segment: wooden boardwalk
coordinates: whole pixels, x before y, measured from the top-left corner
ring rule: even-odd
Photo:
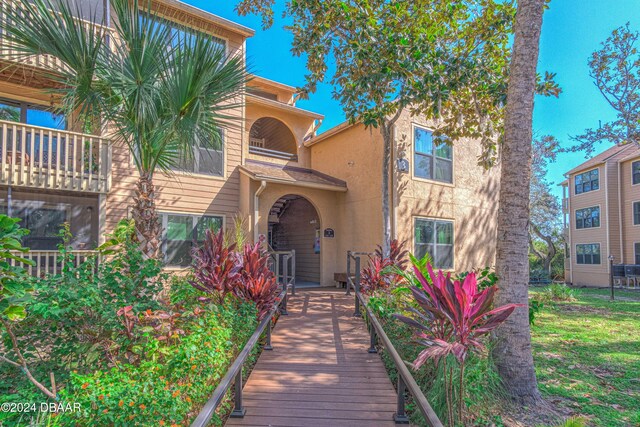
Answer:
[[[263,351],[244,388],[244,405],[247,413],[243,419],[231,418],[227,421],[226,426],[330,426],[334,427],[379,426],[396,426],[392,419],[396,406],[396,393],[378,354],[368,354],[369,335],[362,319],[353,318],[354,300],[343,292],[321,289],[300,291],[288,301],[289,316],[281,316],[273,332],[273,351]]]

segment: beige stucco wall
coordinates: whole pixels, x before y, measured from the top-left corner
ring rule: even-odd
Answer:
[[[475,141],[462,141],[454,145],[454,184],[448,184],[413,178],[413,124],[427,125],[426,121],[406,113],[396,122],[392,180],[392,232],[400,240],[406,240],[409,250],[414,251],[414,219],[418,217],[452,220],[454,224],[454,268],[459,271],[493,265],[495,257],[495,243],[497,224],[497,210],[499,169],[486,170],[477,164],[477,159],[480,154],[480,144]],[[343,211],[342,226],[344,234],[340,236],[339,249],[343,259],[337,266],[342,270],[346,269],[346,250],[372,252],[382,239],[382,227],[381,176],[383,141],[377,129],[367,129],[362,125],[354,125],[319,143],[311,146],[313,168],[346,181],[349,189],[340,200],[339,210]],[[398,153],[404,151],[411,165],[411,171],[407,173],[397,172],[395,165]]]
[[[411,251],[415,253],[414,222],[417,217],[450,220],[454,222],[454,271],[466,271],[476,268],[494,265],[499,189],[499,166],[487,170],[478,164],[477,160],[481,154],[481,146],[477,141],[465,139],[455,142],[453,146],[453,183],[451,184],[414,177],[414,153],[413,132],[415,125],[429,128],[430,123],[421,117],[413,117],[406,111],[396,123],[396,137],[395,158],[403,151],[410,164],[410,171],[405,173],[399,172],[394,166],[395,212],[395,234],[399,240],[406,241]]]
[[[340,220],[340,231],[336,230],[338,257],[336,272],[346,272],[346,252],[350,250],[362,252],[372,252],[382,239],[381,189],[382,139],[378,130],[366,128],[359,123],[311,147],[311,162],[312,168],[347,182],[348,191],[337,198],[335,210],[342,213]]]

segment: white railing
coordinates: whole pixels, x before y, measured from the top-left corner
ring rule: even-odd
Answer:
[[[111,147],[108,140],[97,136],[28,125],[21,123],[0,120],[0,184],[43,189],[54,189],[87,192],[106,193],[109,188],[109,180],[111,164]]]
[[[265,142],[266,142],[265,138],[250,138],[250,142],[249,143],[250,147],[266,148],[265,147]]]
[[[25,259],[33,261],[34,265],[23,264],[14,260],[9,260],[11,265],[23,267],[31,275],[37,277],[42,277],[45,275],[52,275],[61,274],[63,269],[63,258],[58,250],[32,250],[26,253],[22,253],[16,252],[15,255]],[[98,264],[99,260],[97,251],[87,250],[74,250],[69,252],[70,256],[70,262],[76,267],[90,259],[94,260],[91,267],[94,272]]]

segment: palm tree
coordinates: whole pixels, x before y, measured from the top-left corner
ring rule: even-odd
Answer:
[[[529,208],[529,191],[531,176],[532,144],[532,123],[537,64],[543,12],[546,0],[520,0],[517,7],[514,44],[510,70],[504,126],[505,130],[502,151],[501,183],[499,201],[497,251],[496,258],[496,272],[500,280],[498,284],[500,291],[496,296],[496,307],[511,303],[519,303],[525,306],[516,310],[495,332],[497,342],[493,352],[496,365],[507,390],[515,399],[524,403],[535,403],[540,400],[532,354],[530,330],[528,320],[528,287],[529,271],[528,254],[530,213]]]
[[[55,4],[48,0],[21,1],[19,6],[9,6],[0,21],[6,33],[4,38],[15,46],[12,61],[46,53],[59,60],[64,67],[45,71],[55,83],[52,90],[61,100],[61,112],[78,115],[84,128],[101,122],[115,143],[127,145],[139,174],[132,211],[142,252],[150,257],[159,257],[161,229],[155,204],[156,192],[152,177],[156,171],[169,172],[193,155],[195,145],[218,148],[222,142],[220,129],[234,125],[233,111],[238,108],[248,78],[242,57],[226,55],[224,46],[211,36],[166,22],[150,10],[141,11],[137,0],[111,0],[115,18],[113,28],[107,28],[94,20],[89,23],[78,21],[79,11],[63,1]]]

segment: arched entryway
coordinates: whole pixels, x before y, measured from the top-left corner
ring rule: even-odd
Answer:
[[[289,194],[278,199],[270,209],[268,223],[268,237],[269,245],[276,251],[296,250],[296,264],[295,269],[296,285],[302,287],[320,285],[320,218],[316,209],[306,198],[293,194]]]

